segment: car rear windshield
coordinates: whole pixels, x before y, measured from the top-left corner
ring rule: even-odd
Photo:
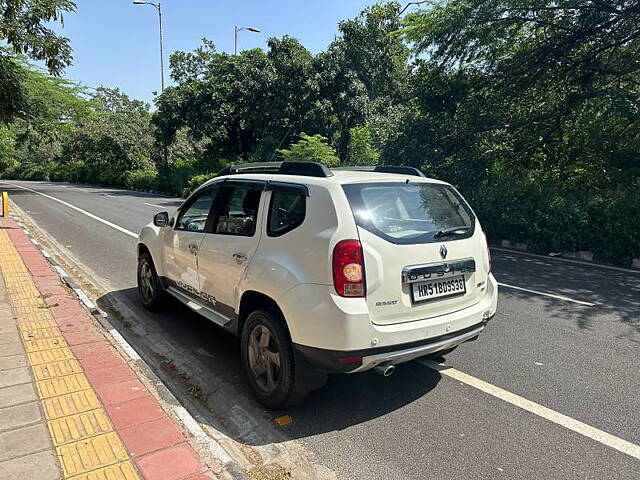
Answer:
[[[361,184],[345,184],[343,187],[351,206],[357,225],[380,237],[397,244],[429,243],[467,238],[474,234],[475,218],[471,210],[455,189],[446,185],[430,183],[363,183]],[[442,234],[450,229],[458,229],[453,232]]]

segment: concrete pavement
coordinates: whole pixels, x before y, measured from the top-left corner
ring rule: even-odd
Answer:
[[[70,479],[75,480],[212,480],[214,476],[200,459],[174,421],[163,410],[158,402],[114,347],[109,344],[100,328],[69,290],[64,288],[58,275],[13,220],[2,218],[0,222],[0,478],[7,480],[29,479],[48,480]]]
[[[133,237],[43,195],[59,199],[135,234],[158,210],[175,208],[180,200],[143,193],[32,182],[10,182],[30,190],[0,182],[0,189],[9,189],[14,200],[54,242],[100,285],[100,299],[118,300],[132,312],[121,332],[134,344],[152,354],[170,356],[175,367],[199,387],[200,396],[211,417],[206,419],[235,445],[259,451],[257,462],[285,462],[283,440],[288,447],[299,443],[313,463],[329,467],[341,477],[363,479],[410,478],[493,478],[499,474],[509,478],[640,478],[639,461],[592,438],[580,434],[418,363],[404,365],[388,380],[372,375],[332,378],[326,386],[297,407],[275,415],[289,414],[293,421],[282,428],[274,423],[274,416],[257,407],[247,391],[237,355],[235,340],[184,308],[174,304],[164,313],[151,315],[140,309],[135,290],[135,241]],[[640,275],[498,252],[494,253],[494,273],[500,282],[596,305],[592,307],[517,290],[502,289],[498,315],[478,342],[465,345],[446,358],[448,366],[630,443],[640,445],[640,400],[635,393],[640,380],[637,357],[640,340]]]

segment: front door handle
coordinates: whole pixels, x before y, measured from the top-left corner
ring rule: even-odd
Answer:
[[[248,259],[247,255],[240,253],[235,253],[231,256],[233,256],[233,258],[241,262],[243,262],[247,260]]]

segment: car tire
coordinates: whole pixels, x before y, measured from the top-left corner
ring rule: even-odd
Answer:
[[[429,354],[423,357],[423,358],[430,359],[437,359],[442,358],[446,356],[455,350],[458,346],[454,346],[454,347]]]
[[[283,325],[283,320],[280,314],[265,310],[256,310],[249,314],[244,324],[241,336],[241,357],[251,390],[259,402],[268,409],[276,409],[295,404],[301,401],[310,391],[304,378],[305,372],[297,367],[290,338]]]
[[[143,305],[147,309],[153,311],[160,310],[164,305],[166,294],[157,273],[151,255],[145,252],[140,255],[138,261],[137,276],[138,292]]]

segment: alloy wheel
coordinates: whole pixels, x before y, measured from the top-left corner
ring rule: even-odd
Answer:
[[[248,345],[248,361],[256,383],[260,389],[267,393],[273,392],[277,387],[280,380],[281,372],[281,359],[278,347],[270,330],[265,325],[256,325],[250,334]]]

